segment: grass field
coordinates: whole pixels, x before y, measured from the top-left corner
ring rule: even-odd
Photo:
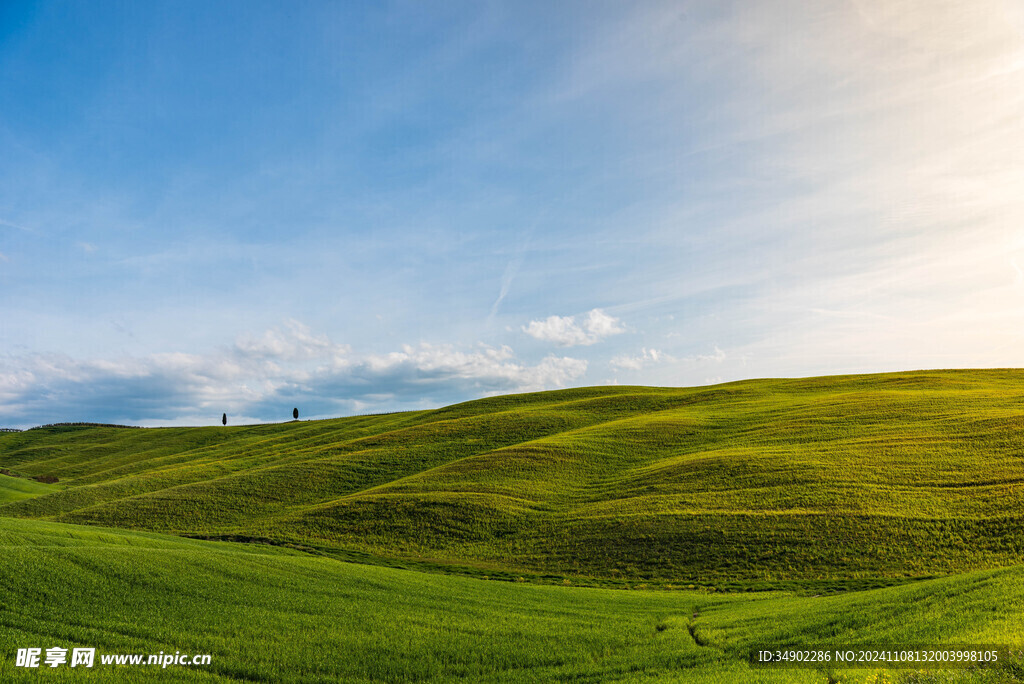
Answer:
[[[272,547],[188,540],[163,535],[0,518],[0,595],[4,596],[0,640],[9,650],[0,661],[0,681],[48,680],[370,682],[388,681],[577,682],[824,682],[905,681],[916,672],[881,673],[873,670],[769,670],[749,667],[745,654],[755,646],[803,643],[1004,643],[1024,637],[1024,599],[1019,591],[1024,571],[1018,568],[981,572],[898,587],[815,598],[779,593],[722,594],[692,591],[586,589],[500,582],[347,563]],[[202,667],[103,665],[84,671],[66,666],[31,670],[13,667],[13,648],[93,647],[100,654],[210,653],[211,663]],[[1008,669],[947,673],[965,681],[1011,681]]]
[[[601,387],[497,397],[429,411],[240,427],[137,429],[67,426],[0,434],[0,511],[0,680],[46,678],[189,681],[534,681],[857,682],[1024,681],[1014,668],[931,674],[861,670],[765,670],[746,665],[748,650],[765,644],[1024,644],[1024,371],[948,371],[743,382],[700,388]],[[82,674],[69,668],[29,671],[12,667],[17,647],[94,646],[100,653],[210,653],[210,666],[161,670],[110,665]]]
[[[27,479],[0,475],[0,504],[6,503],[48,494],[54,492],[57,488],[53,486]]]

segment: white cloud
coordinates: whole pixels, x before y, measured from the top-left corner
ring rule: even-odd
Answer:
[[[391,387],[396,384],[414,386],[428,386],[439,383],[447,383],[483,391],[490,394],[511,391],[532,391],[564,387],[573,380],[583,375],[587,367],[587,361],[566,357],[549,356],[533,367],[516,361],[514,351],[508,345],[497,348],[482,344],[472,351],[460,350],[451,345],[433,345],[422,343],[416,346],[404,345],[402,351],[380,356],[369,356],[355,364],[348,372],[354,378],[375,377],[385,386]]]
[[[646,366],[662,363],[675,361],[673,357],[656,349],[642,348],[640,354],[636,356],[624,355],[617,356],[610,360],[611,365],[615,368],[630,370],[639,370]]]
[[[294,320],[288,320],[283,327],[275,327],[257,336],[245,334],[236,341],[235,350],[239,356],[255,359],[270,358],[289,360],[320,358],[327,356],[337,359],[345,356],[351,351],[347,345],[333,344],[326,335],[314,335],[306,325]]]
[[[110,360],[80,360],[62,355],[40,354],[0,357],[0,426],[29,426],[48,422],[84,421],[158,425],[210,423],[226,411],[234,423],[286,419],[292,407],[301,405],[304,417],[333,416],[347,413],[438,406],[477,397],[519,391],[535,391],[565,387],[586,373],[586,360],[551,355],[532,365],[518,360],[510,347],[480,344],[468,350],[450,345],[410,344],[388,354],[354,355],[346,345],[339,344],[293,320],[257,336],[245,335],[233,346],[206,354],[167,353]]]
[[[595,308],[586,314],[585,318],[578,324],[575,316],[550,316],[544,320],[534,320],[522,328],[524,332],[537,339],[552,342],[562,346],[591,345],[609,336],[621,333],[625,331],[619,319],[606,314],[600,309]]]

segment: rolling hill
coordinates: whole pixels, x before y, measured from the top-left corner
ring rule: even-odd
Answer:
[[[968,370],[749,381],[694,388],[600,387],[495,397],[429,411],[240,427],[135,429],[66,426],[0,434],[0,466],[21,477],[0,476],[0,516],[289,545],[340,557],[405,564],[421,563],[488,575],[556,576],[571,581],[725,584],[732,582],[903,580],[1024,563],[1024,371]],[[58,477],[56,485],[27,484],[30,476]]]

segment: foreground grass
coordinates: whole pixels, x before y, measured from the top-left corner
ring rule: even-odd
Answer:
[[[538,682],[828,682],[907,681],[908,673],[866,671],[765,670],[748,667],[744,656],[751,647],[776,644],[841,643],[1020,643],[1024,634],[1023,570],[1014,568],[833,597],[803,598],[781,593],[729,595],[681,591],[621,591],[497,582],[344,563],[271,547],[221,543],[44,522],[0,519],[0,680],[222,681],[343,682]],[[26,670],[13,667],[17,647],[95,647],[98,653],[210,653],[211,665],[199,667],[107,666]],[[1005,671],[957,674],[959,681],[1013,681]]]

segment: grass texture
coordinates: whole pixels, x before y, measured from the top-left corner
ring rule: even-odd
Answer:
[[[858,683],[947,681],[1018,682],[1012,669],[934,672],[837,669],[769,670],[747,665],[748,650],[768,645],[843,643],[1021,643],[1024,627],[1023,569],[1017,568],[978,572],[908,585],[831,596],[803,597],[777,591],[734,595],[693,591],[589,589],[499,582],[348,563],[274,547],[183,539],[159,534],[0,518],[0,677],[1,681],[326,682],[831,682]],[[98,654],[167,653],[210,654],[210,665],[158,667],[96,664],[93,668],[14,668],[16,648],[94,647]]]

